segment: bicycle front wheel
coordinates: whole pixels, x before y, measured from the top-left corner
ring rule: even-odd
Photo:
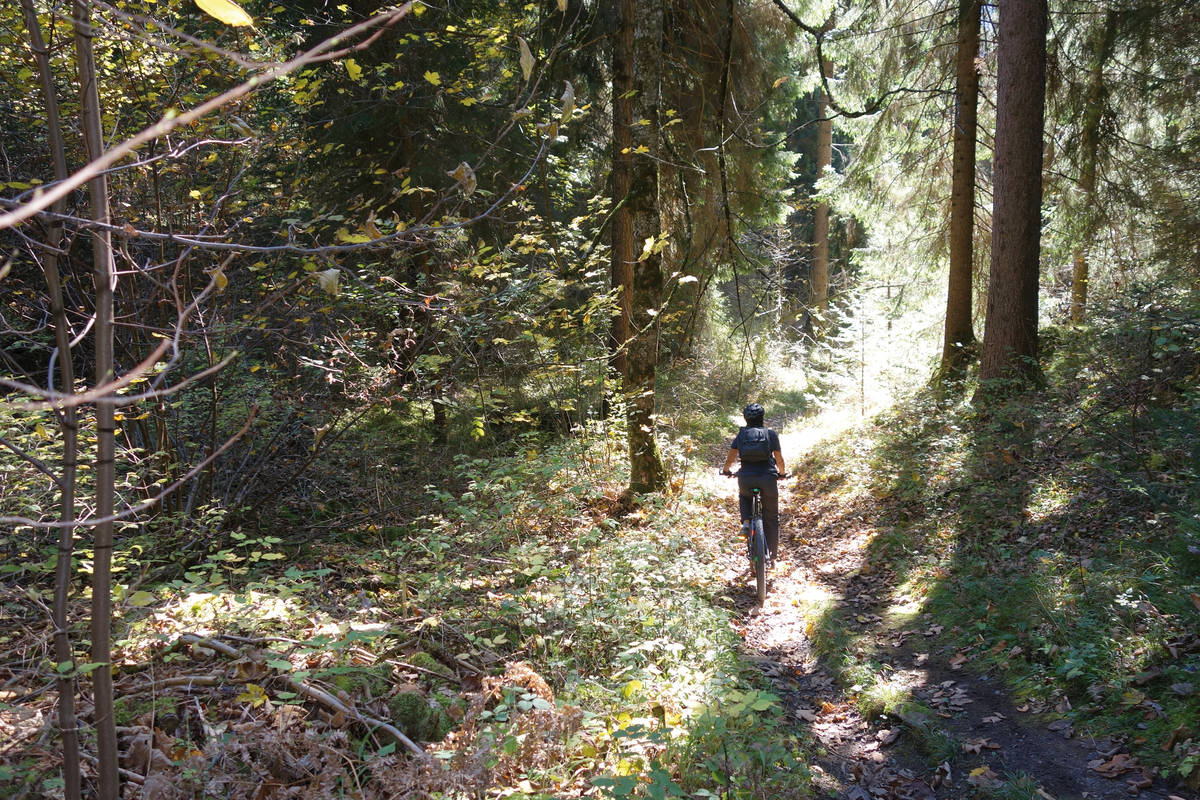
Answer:
[[[755,519],[753,523],[752,540],[752,558],[754,565],[758,605],[762,607],[765,603],[766,591],[766,562],[767,558],[763,523],[761,519]]]

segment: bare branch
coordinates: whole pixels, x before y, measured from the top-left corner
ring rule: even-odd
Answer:
[[[37,469],[49,478],[61,489],[63,488],[63,483],[43,462],[10,442],[4,437],[0,435],[0,444],[6,447],[15,454],[31,464]]]
[[[331,37],[291,60],[274,66],[187,112],[165,116],[155,124],[107,151],[74,173],[68,180],[61,182],[12,211],[0,216],[0,229],[7,228],[29,219],[72,191],[97,176],[143,145],[181,127],[192,124],[205,116],[254,91],[309,64],[336,59],[370,46],[382,34],[382,30],[395,24],[408,14],[414,4],[411,0],[402,6],[354,25],[341,34]],[[368,32],[379,27],[364,41],[336,50],[332,49],[347,40]]]
[[[856,118],[873,115],[882,111],[891,97],[900,94],[928,93],[947,94],[946,90],[913,89],[905,87],[895,87],[874,98],[869,99],[862,109],[851,111],[840,105],[832,93],[825,70],[819,68],[822,87],[829,106],[837,112],[839,117]],[[773,0],[774,4],[800,29],[814,38],[818,68],[825,63],[823,48],[826,36],[833,30],[833,16],[820,27],[808,25],[784,4],[783,0]]]
[[[136,506],[131,506],[120,512],[99,518],[50,522],[39,521],[23,517],[0,517],[0,524],[13,525],[22,525],[43,529],[54,529],[72,526],[93,527],[127,519],[155,506],[218,458],[246,433],[259,412],[260,408],[256,403],[242,428],[231,437],[219,448],[193,467],[176,481],[154,496]]]

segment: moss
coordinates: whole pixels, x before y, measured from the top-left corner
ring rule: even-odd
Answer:
[[[359,668],[337,668],[326,673],[325,677],[337,689],[351,696],[361,696],[368,695],[374,697],[385,695],[392,684],[392,674],[390,666],[385,664]]]
[[[160,717],[177,712],[178,700],[174,698],[162,696],[156,697],[134,696],[132,697],[119,697],[114,700],[114,714],[115,724],[119,726],[128,726],[147,713],[153,712]]]
[[[436,673],[444,677],[448,680],[453,680],[455,676],[452,670],[451,670],[427,652],[422,651],[418,651],[407,658],[408,663],[423,670]]]
[[[415,740],[424,741],[440,741],[453,727],[453,721],[440,705],[433,705],[422,691],[413,688],[400,690],[388,700],[388,706],[392,716],[392,722],[402,729],[404,733]]]

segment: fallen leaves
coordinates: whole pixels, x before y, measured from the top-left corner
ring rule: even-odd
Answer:
[[[894,743],[900,736],[902,729],[898,727],[892,728],[882,729],[876,733],[875,738],[881,747],[886,747]]]
[[[1088,762],[1088,768],[1108,778],[1116,778],[1123,774],[1140,768],[1138,761],[1132,755],[1125,753],[1115,754],[1110,760],[1096,759]]]
[[[975,738],[963,742],[962,747],[963,752],[969,754],[979,754],[984,750],[997,750],[1002,749],[1000,745],[985,738]]]
[[[987,766],[981,766],[970,771],[966,779],[967,783],[978,788],[985,789],[990,789],[997,788],[1000,784],[1000,777]]]
[[[1072,723],[1068,720],[1064,719],[1060,719],[1052,722],[1047,726],[1048,730],[1057,733],[1065,739],[1070,739],[1073,735],[1074,731]]]
[[[930,785],[917,779],[909,770],[895,770],[885,765],[870,764],[859,762],[852,767],[850,773],[856,784],[847,791],[846,796],[848,800],[935,800],[936,795]]]
[[[944,718],[948,718],[964,710],[965,706],[974,702],[969,696],[964,688],[951,679],[938,684],[933,691],[923,694],[924,698],[938,715]]]

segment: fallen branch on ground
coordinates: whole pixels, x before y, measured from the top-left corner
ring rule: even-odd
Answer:
[[[425,757],[425,751],[391,723],[366,715],[351,704],[346,703],[324,690],[285,674],[280,673],[280,677],[296,692],[310,700],[318,703],[335,713],[339,712],[349,718],[369,727],[375,728],[385,733],[416,756]],[[190,644],[208,648],[231,658],[248,658],[256,664],[262,664],[260,660],[222,642],[192,634],[182,634],[176,642],[182,644]]]

